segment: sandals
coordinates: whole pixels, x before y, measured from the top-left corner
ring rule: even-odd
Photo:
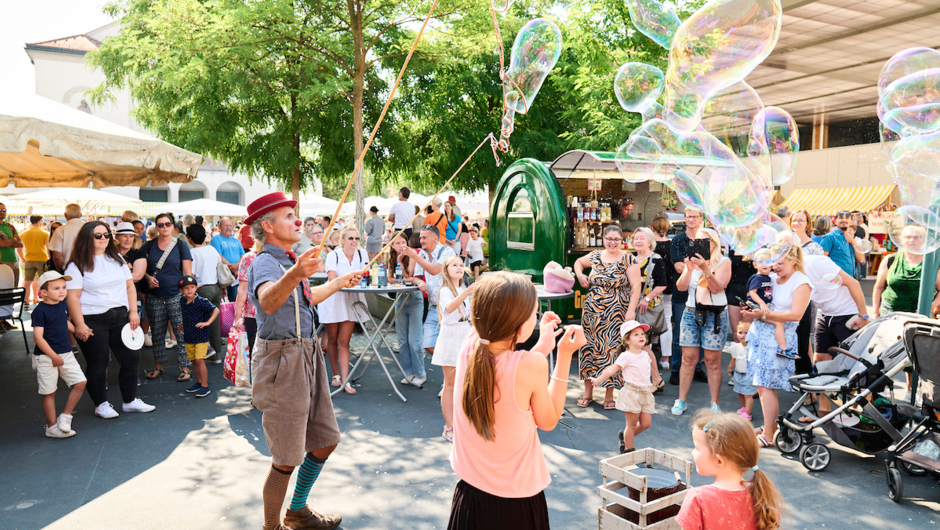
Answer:
[[[352,386],[349,382],[347,382],[343,389],[346,393],[350,395],[354,395],[358,393],[357,392]]]
[[[766,448],[771,447],[774,445],[767,441],[763,435],[764,434],[759,434],[757,437],[759,443],[761,447],[762,448]]]
[[[444,431],[443,429],[442,437],[446,440],[453,443],[454,439],[454,431],[453,426],[449,428],[445,426]]]
[[[594,399],[588,398],[581,398],[577,400],[577,405],[582,408],[586,408],[589,407],[593,400]]]
[[[665,382],[662,378],[657,386],[656,384],[652,393],[653,395],[658,394],[664,392],[665,386]]]
[[[615,410],[616,408],[616,402],[612,400],[610,401],[604,401],[604,402],[603,406],[604,410]]]
[[[145,379],[150,380],[155,379],[163,375],[164,374],[164,370],[159,368],[154,368],[154,369],[146,374],[145,375]]]
[[[176,381],[179,382],[187,382],[191,380],[192,376],[191,371],[189,371],[185,370],[181,372]]]
[[[342,383],[342,379],[340,375],[334,375],[331,382],[331,387],[340,387]]]

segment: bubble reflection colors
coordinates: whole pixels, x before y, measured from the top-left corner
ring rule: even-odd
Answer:
[[[866,254],[872,251],[873,246],[870,240],[859,238],[855,238],[854,249],[859,253]]]
[[[814,285],[814,287],[825,290],[832,290],[842,286],[843,282],[840,274],[836,273],[831,273],[822,276],[821,280]]]
[[[940,67],[914,73],[897,80],[886,88],[880,98],[882,109],[881,122],[902,136],[931,133],[940,129]]]
[[[544,81],[556,64],[562,50],[562,39],[561,32],[555,23],[547,19],[539,18],[530,21],[520,30],[515,39],[511,53],[510,64],[504,75],[504,81],[506,85],[506,105],[516,113],[525,114],[531,106]],[[509,94],[514,91],[518,94],[513,100],[509,102]]]
[[[712,134],[730,148],[737,157],[747,157],[751,133],[752,123],[764,108],[763,102],[754,89],[745,82],[741,81],[723,89],[709,99],[703,111],[702,128]]]
[[[716,226],[718,231],[726,242],[739,254],[751,254],[760,249],[768,247],[776,242],[779,234],[789,231],[788,227],[780,218],[766,210],[754,221],[744,226],[734,227],[715,223],[714,218],[709,214],[709,222]]]
[[[617,98],[621,106],[629,112],[642,112],[658,99],[662,92],[664,84],[664,74],[660,69],[644,63],[629,62],[622,65],[615,76],[614,87]]]
[[[940,218],[931,210],[919,206],[907,205],[899,208],[894,212],[894,218],[888,226],[888,235],[892,242],[899,250],[912,254],[926,254],[940,248]]]
[[[748,148],[748,157],[757,168],[756,172],[763,177],[765,186],[778,186],[790,180],[795,172],[797,155],[799,148],[799,137],[798,126],[790,114],[778,107],[768,106],[759,112],[752,123]]]
[[[638,30],[652,39],[664,48],[669,49],[675,34],[681,23],[675,11],[662,3],[655,0],[628,0],[627,3],[631,19]]]
[[[667,119],[672,126],[688,131],[694,130],[699,123],[706,101],[718,91],[743,79],[771,53],[778,39],[782,20],[780,0],[712,0],[691,15],[678,29],[672,42],[663,106],[671,111]]]

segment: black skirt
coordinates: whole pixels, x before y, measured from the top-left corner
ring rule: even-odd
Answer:
[[[546,530],[550,529],[546,499],[543,491],[529,498],[503,498],[489,494],[461,480],[457,484],[452,502],[452,507],[447,530],[478,529],[476,530]]]

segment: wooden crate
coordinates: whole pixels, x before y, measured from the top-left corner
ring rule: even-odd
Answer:
[[[596,490],[602,499],[602,505],[598,512],[598,529],[603,530],[632,530],[636,529],[659,530],[676,530],[680,528],[673,517],[654,523],[647,524],[648,515],[673,505],[678,505],[687,494],[693,467],[692,462],[649,448],[601,460],[599,470],[602,477],[602,485]],[[654,464],[673,471],[685,489],[652,501],[647,501],[647,477],[628,472],[630,468],[637,468],[643,464]],[[630,498],[627,486],[639,491],[640,500],[636,501]],[[639,523],[634,523],[629,520],[629,511],[638,514]]]

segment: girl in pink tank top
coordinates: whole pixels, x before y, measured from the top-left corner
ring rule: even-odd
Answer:
[[[572,354],[586,343],[582,330],[578,325],[566,328],[558,344],[558,361],[550,377],[546,357],[555,346],[555,338],[563,332],[557,329],[560,319],[552,312],[546,312],[540,324],[540,340],[531,351],[513,351],[515,345],[527,340],[536,326],[537,293],[529,278],[516,274],[501,272],[486,276],[477,283],[471,315],[473,329],[464,342],[457,360],[454,394],[454,447],[451,454],[452,467],[461,480],[456,487],[448,529],[549,529],[547,506],[543,490],[549,485],[550,478],[536,429],[552,430],[563,411]]]

